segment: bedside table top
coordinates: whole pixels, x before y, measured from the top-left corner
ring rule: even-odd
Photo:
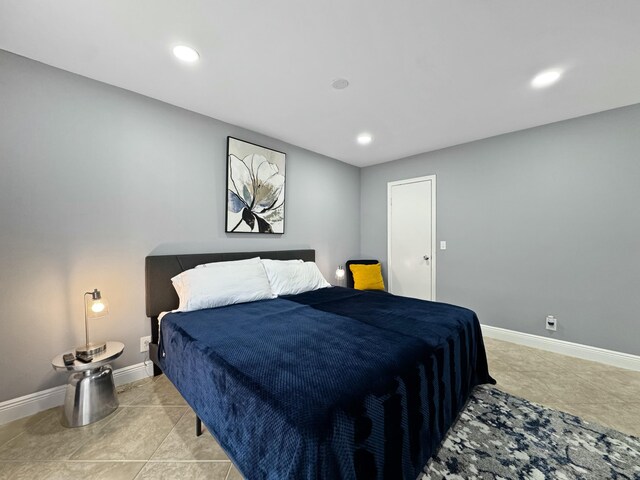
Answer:
[[[94,357],[92,361],[87,363],[76,360],[70,365],[65,365],[63,359],[63,354],[58,355],[51,361],[52,365],[55,370],[70,371],[81,371],[97,369],[119,357],[122,353],[124,349],[124,344],[120,342],[108,341],[106,344],[106,350],[101,354]],[[75,354],[75,347],[69,351],[64,353],[71,353]]]

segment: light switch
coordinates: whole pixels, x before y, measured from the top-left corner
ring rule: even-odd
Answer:
[[[447,246],[446,245],[446,241],[440,241],[440,250],[446,250]]]

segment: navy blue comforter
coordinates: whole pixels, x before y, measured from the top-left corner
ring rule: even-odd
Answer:
[[[446,304],[416,300],[383,293],[365,292],[335,287],[287,297],[194,312],[169,314],[161,320],[161,367],[247,479],[415,479],[445,435],[475,385],[493,381],[489,375],[479,323],[475,314],[467,309]]]

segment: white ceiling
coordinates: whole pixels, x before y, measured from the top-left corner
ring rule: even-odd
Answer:
[[[256,131],[362,167],[481,138],[640,102],[640,2],[636,0],[443,1],[335,0],[315,1],[285,0],[179,1],[161,0],[1,0],[0,5],[0,48]],[[554,66],[567,69],[562,81],[546,90],[533,90],[528,83],[537,72]],[[191,44],[202,56],[196,65],[181,64],[170,52],[175,44]],[[363,148],[354,139],[362,130],[372,133],[375,141]],[[331,82],[340,76],[349,80],[351,87],[341,91],[331,89]]]

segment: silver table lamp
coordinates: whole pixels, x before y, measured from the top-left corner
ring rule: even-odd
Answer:
[[[338,266],[335,273],[335,277],[339,286],[342,286],[345,276],[345,270],[343,266],[342,265],[338,265]]]
[[[93,292],[85,292],[84,296],[85,328],[85,334],[86,344],[76,347],[76,355],[79,360],[86,362],[90,362],[94,356],[98,355],[106,350],[106,342],[90,342],[89,338],[88,319],[93,319],[103,317],[108,314],[108,305],[106,299],[102,298],[100,291],[95,288]],[[92,297],[88,300],[88,296]]]

